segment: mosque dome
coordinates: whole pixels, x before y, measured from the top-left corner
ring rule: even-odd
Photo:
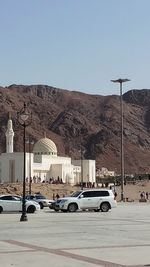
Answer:
[[[33,152],[34,154],[43,155],[57,155],[57,148],[54,142],[50,139],[45,137],[45,138],[40,139],[38,142],[36,142],[33,148]]]

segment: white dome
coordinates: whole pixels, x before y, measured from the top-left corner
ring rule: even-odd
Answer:
[[[47,155],[45,154],[53,155],[57,155],[57,148],[54,142],[51,140],[45,137],[45,138],[40,139],[37,143],[36,142],[33,148],[33,153],[38,154],[42,154],[45,155],[43,154]]]

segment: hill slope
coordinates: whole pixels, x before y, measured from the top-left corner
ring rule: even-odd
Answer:
[[[12,85],[8,87],[0,87],[0,132],[1,136],[0,143],[0,152],[5,152],[5,133],[8,116],[8,112],[11,112],[13,121],[15,134],[14,147],[14,151],[23,151],[22,129],[17,123],[16,118],[16,114],[23,106],[24,102],[28,103],[29,107],[32,112],[33,116],[32,124],[27,129],[27,135],[30,134],[35,141],[43,137],[45,132],[47,137],[53,140],[57,146],[59,155],[68,155],[74,158],[79,159],[81,155],[81,146],[84,153],[84,158],[96,159],[97,167],[106,167],[110,170],[114,170],[119,173],[120,171],[120,97],[114,95],[110,96],[90,95],[78,92],[64,90],[51,87],[44,85],[34,85],[30,86],[18,85]],[[132,90],[123,95],[124,105],[124,130],[125,173],[139,173],[150,172],[150,166],[149,162],[150,154],[150,90],[142,89],[144,90]]]

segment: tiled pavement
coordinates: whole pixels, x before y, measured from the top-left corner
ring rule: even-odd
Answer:
[[[72,213],[56,213],[46,208],[38,213],[28,215],[28,222],[20,222],[20,214],[0,214],[0,267],[29,267],[33,266],[40,267],[87,267],[102,266],[112,267],[129,266],[133,267],[138,266],[150,266],[150,204],[146,203],[120,203],[117,208],[107,213],[82,212]]]

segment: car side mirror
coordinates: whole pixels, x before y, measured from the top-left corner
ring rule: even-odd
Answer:
[[[84,195],[80,195],[79,198],[84,198]]]

